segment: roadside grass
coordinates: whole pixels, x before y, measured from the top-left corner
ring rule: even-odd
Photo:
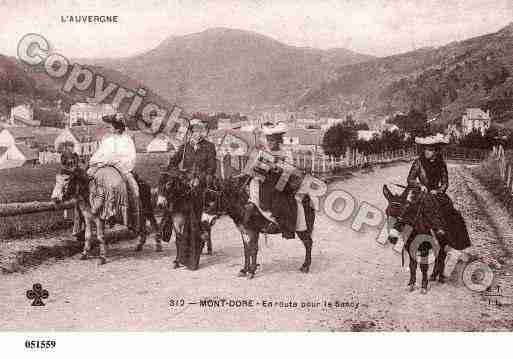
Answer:
[[[43,166],[23,167],[0,170],[0,204],[14,202],[41,201],[49,201],[55,182],[55,176],[61,167],[57,163]],[[71,227],[71,219],[64,219],[63,211],[45,212],[4,218],[0,218],[0,239],[26,239],[36,234],[50,232]],[[161,166],[167,164],[170,155],[164,153],[157,154],[139,154],[136,169],[137,174],[153,186],[157,185]]]
[[[498,164],[494,159],[487,159],[481,166],[471,169],[471,172],[488,191],[493,194],[494,198],[504,205],[509,214],[513,216],[513,195],[509,192],[500,176]]]

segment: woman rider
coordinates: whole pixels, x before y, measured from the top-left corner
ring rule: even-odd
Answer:
[[[263,132],[265,138],[264,151],[268,161],[272,161],[269,172],[262,176],[252,176],[249,187],[249,203],[246,209],[244,223],[249,223],[252,216],[257,210],[269,220],[268,225],[260,232],[273,234],[282,233],[282,237],[288,239],[294,238],[296,233],[307,249],[307,257],[304,265],[300,270],[307,272],[311,263],[310,253],[312,246],[311,234],[313,229],[315,214],[309,196],[297,194],[293,183],[295,179],[291,176],[282,189],[278,189],[278,182],[283,170],[278,163],[285,160],[286,156],[280,147],[287,129],[284,123],[280,123],[272,127],[265,128]]]
[[[405,205],[397,224],[391,232],[389,237],[391,242],[395,242],[399,235],[398,228],[407,223],[413,227],[418,210],[417,206],[413,204],[416,193],[415,189],[420,189],[420,195],[423,200],[421,204],[425,216],[430,222],[430,226],[433,230],[439,243],[441,251],[431,279],[434,280],[438,274],[442,283],[444,279],[441,269],[446,254],[444,250],[447,243],[452,247],[460,250],[470,246],[470,242],[463,219],[454,208],[451,200],[446,193],[449,184],[447,166],[441,154],[441,146],[449,143],[443,135],[439,134],[435,136],[417,137],[415,142],[422,146],[421,154],[413,163],[409,172],[407,180],[409,190]],[[447,236],[450,229],[451,236]],[[454,230],[457,225],[459,229]],[[448,228],[450,223],[452,228]]]

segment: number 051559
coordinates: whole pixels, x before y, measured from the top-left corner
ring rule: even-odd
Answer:
[[[25,347],[28,349],[52,349],[56,347],[56,341],[54,340],[26,340],[25,343]]]

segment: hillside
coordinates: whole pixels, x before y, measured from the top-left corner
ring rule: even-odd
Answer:
[[[270,38],[253,32],[223,28],[214,28],[202,32],[184,36],[176,36],[170,37],[153,50],[136,56],[122,59],[84,60],[118,70],[145,83],[170,102],[182,104],[183,108],[204,111],[244,112],[254,106],[260,108],[278,105],[288,106],[311,88],[336,76],[335,69],[343,65],[369,60],[371,56],[363,55],[344,49],[322,50],[289,46]]]
[[[25,103],[31,103],[35,105],[35,118],[38,114],[52,112],[48,110],[40,110],[40,108],[54,108],[57,101],[61,101],[63,110],[67,112],[72,104],[76,102],[85,102],[87,97],[92,97],[95,86],[93,82],[88,91],[77,91],[73,90],[69,93],[62,90],[64,82],[69,75],[65,75],[62,79],[56,79],[47,75],[41,67],[31,67],[12,57],[0,55],[0,115],[7,115],[10,107],[14,104]],[[109,82],[113,82],[127,89],[135,89],[139,87],[144,87],[149,91],[144,101],[151,101],[171,109],[171,104],[145,86],[141,81],[137,81],[118,71],[100,66],[88,65],[80,61],[82,65],[87,66],[95,74],[104,76],[105,80],[104,87]],[[115,90],[104,102],[110,102],[116,94]],[[125,109],[131,102],[127,100],[121,108]]]
[[[438,48],[425,48],[411,52],[373,60],[368,62],[340,67],[337,71],[336,79],[327,81],[315,89],[311,90],[296,102],[297,107],[308,105],[318,109],[335,109],[343,111],[355,111],[360,119],[372,122],[396,111],[406,112],[412,107],[427,113],[428,117],[439,116],[443,122],[454,121],[466,107],[477,107],[490,108],[500,122],[512,118],[513,100],[513,23],[498,32],[458,42],[454,42]]]

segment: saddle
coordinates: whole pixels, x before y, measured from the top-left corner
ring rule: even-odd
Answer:
[[[90,200],[92,212],[104,220],[110,223],[120,223],[137,232],[141,231],[143,223],[142,216],[142,208],[139,183],[141,182],[137,175],[132,174],[125,174],[114,166],[109,165],[99,167],[91,168],[86,172],[95,185],[91,187]],[[151,199],[151,188],[150,190],[150,201]]]

